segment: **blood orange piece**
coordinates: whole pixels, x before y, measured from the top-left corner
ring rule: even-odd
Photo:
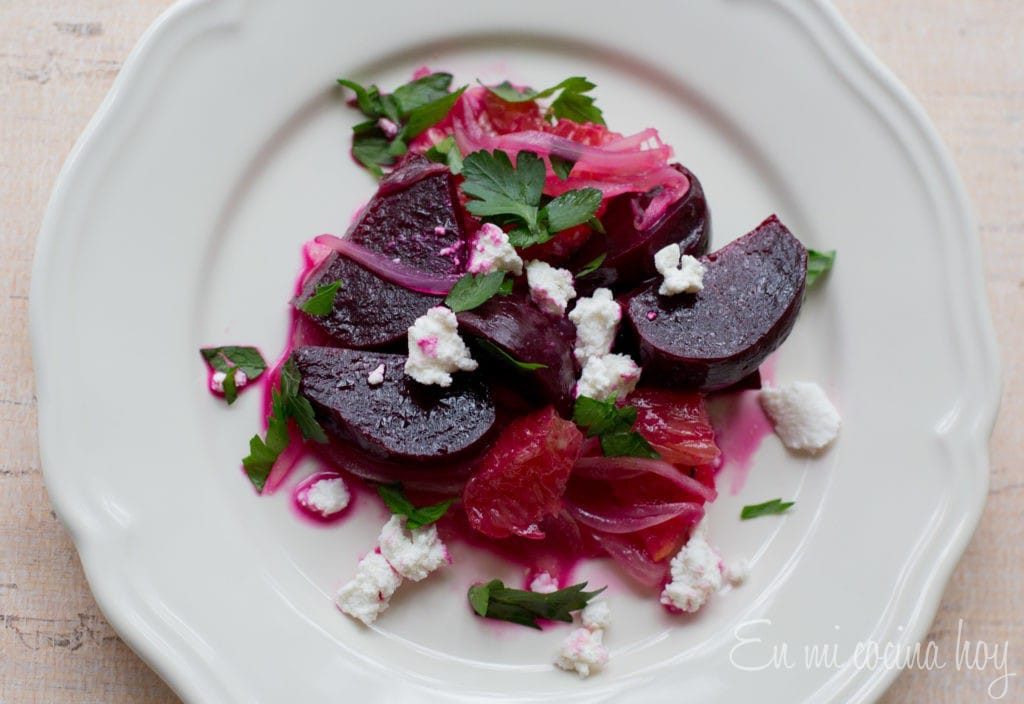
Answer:
[[[554,407],[549,407],[512,421],[483,459],[480,469],[466,485],[463,497],[465,509],[471,525],[477,531],[493,538],[504,538],[514,535],[534,539],[543,539],[545,535],[539,524],[546,518],[562,511],[562,497],[583,439],[582,434],[573,423],[560,417]]]
[[[721,453],[715,443],[714,432],[705,407],[703,395],[696,393],[688,393],[659,389],[642,388],[628,396],[627,403],[637,408],[638,416],[635,428],[667,462],[685,465],[705,465],[713,462]]]

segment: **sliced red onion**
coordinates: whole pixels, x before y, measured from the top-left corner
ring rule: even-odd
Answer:
[[[643,504],[626,507],[613,505],[597,506],[585,506],[567,503],[567,507],[571,515],[580,523],[596,530],[613,534],[624,534],[643,530],[678,517],[687,517],[698,521],[703,512],[701,504],[690,502],[675,502],[658,504]]]
[[[625,570],[628,575],[641,584],[651,587],[658,587],[664,582],[667,575],[668,562],[659,563],[652,560],[645,550],[632,544],[621,536],[593,531],[592,536],[605,551],[614,560]]]
[[[427,294],[444,295],[450,291],[458,277],[445,277],[428,274],[398,262],[346,239],[327,234],[315,238],[316,243],[326,246],[360,264],[382,278],[405,288]]]
[[[717,496],[716,490],[703,484],[666,461],[634,457],[582,457],[574,466],[574,474],[582,478],[609,481],[630,479],[646,473],[657,475],[667,480],[676,486],[709,502],[713,501]]]

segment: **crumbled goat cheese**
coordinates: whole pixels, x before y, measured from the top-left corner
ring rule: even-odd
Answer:
[[[369,625],[388,607],[390,598],[402,582],[402,578],[379,552],[372,552],[364,557],[358,564],[355,577],[339,589],[336,599],[336,604],[341,611]]]
[[[681,255],[681,250],[678,244],[671,244],[658,251],[654,256],[655,269],[663,276],[663,281],[659,288],[659,294],[669,296],[681,293],[695,293],[703,290],[703,277],[706,269],[700,261],[689,255]]]
[[[497,271],[508,272],[518,276],[522,274],[523,268],[523,262],[514,247],[510,244],[508,235],[499,227],[491,223],[485,223],[479,229],[471,246],[468,267],[468,272],[474,274],[485,274]]]
[[[543,310],[549,314],[560,317],[564,315],[568,302],[577,296],[573,284],[573,276],[568,270],[555,268],[543,261],[533,260],[526,264],[527,280],[532,300]]]
[[[581,617],[582,625],[589,630],[606,629],[610,626],[611,616],[610,609],[607,602],[603,600],[589,602],[581,613]]]
[[[837,437],[841,422],[839,414],[819,385],[811,382],[794,382],[774,388],[763,388],[758,395],[762,406],[773,423],[775,432],[786,447],[796,450],[817,451],[827,446]]]
[[[612,292],[606,288],[598,288],[592,296],[579,299],[568,317],[576,326],[575,358],[581,365],[585,365],[589,359],[608,354],[611,350],[616,332],[622,316],[621,306],[613,299]]]
[[[370,372],[367,378],[367,383],[372,386],[376,386],[382,384],[384,380],[386,367],[383,363]]]
[[[304,507],[319,514],[324,517],[328,517],[341,511],[347,507],[350,501],[350,495],[342,477],[323,478],[313,483],[299,498]]]
[[[394,122],[386,118],[380,118],[377,123],[377,127],[390,139],[395,137],[399,131],[399,126]]]
[[[221,371],[216,371],[211,375],[210,382],[210,387],[212,391],[219,393],[224,393],[224,383],[227,377],[226,373]],[[248,378],[244,371],[237,369],[234,374],[236,388],[240,389],[248,383]]]
[[[422,527],[410,531],[405,528],[406,518],[395,515],[384,526],[379,537],[380,552],[395,571],[402,576],[413,581],[420,581],[432,572],[450,561],[446,546],[438,537],[436,526],[432,525]]]
[[[549,573],[545,571],[537,574],[530,583],[529,590],[536,593],[551,593],[559,590],[558,580]]]
[[[671,581],[665,586],[660,599],[662,604],[686,613],[694,613],[702,607],[711,595],[722,587],[723,581],[721,558],[706,540],[706,520],[695,527],[689,540],[672,560],[670,564]]]
[[[750,572],[750,567],[748,561],[740,559],[726,566],[723,575],[726,581],[733,586],[738,586],[742,584],[749,578]]]
[[[456,316],[451,310],[443,306],[436,306],[428,310],[426,314],[418,318],[408,330],[408,357],[404,367],[405,372],[417,382],[428,385],[435,384],[444,387],[450,386],[452,382],[451,373],[458,371],[472,371],[478,368],[478,363],[472,359],[468,348],[458,333]]]
[[[613,394],[622,399],[634,389],[640,377],[641,369],[629,356],[621,354],[607,354],[599,357],[591,357],[584,366],[576,387],[576,396],[585,396],[603,401]]]
[[[569,671],[575,671],[581,678],[585,678],[602,668],[608,662],[608,652],[603,643],[603,629],[597,629],[592,631],[586,628],[580,628],[573,631],[564,642],[555,660],[554,664],[561,669]]]

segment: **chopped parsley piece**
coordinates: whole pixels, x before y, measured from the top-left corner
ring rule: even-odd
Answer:
[[[228,374],[231,369],[243,371],[250,382],[262,374],[267,368],[267,364],[257,348],[246,346],[221,346],[223,347],[205,348],[200,349],[201,354],[209,366],[214,370]]]
[[[598,437],[604,455],[610,457],[630,456],[656,459],[660,457],[641,434],[633,430],[638,414],[636,407],[616,405],[614,397],[604,401],[581,395],[576,400],[574,409],[573,420],[589,437]]]
[[[740,516],[742,520],[747,520],[768,515],[780,514],[785,512],[796,503],[794,502],[784,502],[781,498],[754,505],[747,505],[743,507]]]
[[[428,149],[424,154],[429,159],[436,162],[446,164],[451,172],[456,175],[462,172],[463,164],[462,155],[457,145],[453,136],[449,135],[444,139],[439,142]]]
[[[607,253],[604,253],[587,263],[576,273],[575,278],[580,278],[591,274],[601,267],[607,257]]]
[[[482,617],[514,623],[540,630],[537,620],[542,619],[572,623],[572,612],[582,610],[591,599],[603,592],[605,588],[589,592],[583,591],[587,583],[581,583],[550,593],[541,593],[504,587],[503,581],[495,579],[483,584],[475,584],[468,589],[468,599],[475,613]]]
[[[548,241],[558,232],[590,221],[601,203],[602,193],[596,188],[571,189],[541,206],[542,193],[546,176],[546,167],[542,159],[532,152],[519,151],[514,168],[507,153],[501,150],[472,152],[463,159],[463,192],[470,197],[466,207],[469,212],[485,220],[502,225],[513,225],[514,229],[509,234],[510,242],[517,247],[526,247]]]
[[[512,290],[506,286],[505,272],[496,271],[486,274],[466,274],[457,280],[443,302],[455,313],[473,309],[481,305],[495,295],[499,294],[506,295]]]
[[[811,249],[808,249],[807,272],[805,285],[809,287],[815,283],[819,277],[829,271],[833,267],[837,254],[836,250],[824,251],[824,252]]]
[[[211,369],[224,374],[223,391],[224,398],[229,406],[237,400],[238,394],[238,388],[235,376],[235,372],[242,371],[249,381],[257,379],[266,369],[267,365],[260,352],[255,347],[233,346],[225,346],[212,348],[201,348],[200,352],[206,362]]]
[[[553,171],[558,178],[563,181],[567,180],[573,167],[575,162],[553,154],[548,157]]]
[[[520,90],[507,81],[487,89],[502,100],[515,103],[547,98],[558,92],[558,96],[553,100],[547,110],[547,118],[566,118],[580,123],[589,122],[601,125],[605,125],[602,111],[595,105],[594,97],[585,95],[597,86],[585,78],[577,76],[568,78],[552,87],[539,91],[528,88]]]
[[[406,516],[406,527],[411,530],[416,529],[435,522],[441,518],[455,500],[451,499],[438,504],[422,507],[415,507],[405,494],[401,483],[378,485],[377,490],[385,504],[395,515]]]
[[[292,358],[282,366],[278,389],[272,391],[271,413],[268,417],[268,428],[264,439],[255,434],[250,440],[250,454],[241,460],[246,472],[257,491],[262,492],[273,465],[284,450],[289,446],[291,438],[288,427],[289,418],[294,420],[303,438],[325,444],[328,439],[323,429],[315,419],[315,412],[308,400],[299,394],[301,375]]]
[[[301,305],[301,310],[305,313],[317,316],[327,316],[333,311],[335,296],[342,285],[344,281],[338,280],[331,283],[317,286],[314,295]]]
[[[516,359],[501,347],[486,339],[481,338],[477,341],[487,349],[491,351],[497,356],[512,364],[522,370],[531,371],[542,369],[546,369],[547,365],[539,363],[522,362]]]
[[[338,79],[338,83],[355,92],[357,106],[369,120],[353,126],[353,156],[379,178],[384,174],[381,167],[394,165],[396,158],[408,152],[408,142],[444,118],[464,91],[466,86],[449,93],[452,76],[446,73],[433,73],[398,87],[392,94],[383,94],[375,84],[367,87],[348,79]]]

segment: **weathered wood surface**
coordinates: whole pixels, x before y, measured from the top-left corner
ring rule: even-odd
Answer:
[[[167,687],[119,640],[94,604],[73,547],[51,510],[41,479],[36,441],[36,405],[27,335],[28,293],[34,242],[53,183],[71,146],[105,94],[128,53],[148,24],[170,3],[166,0],[1,0],[0,11],[0,431],[0,702],[168,704],[177,700]],[[979,217],[992,310],[1003,351],[1005,387],[1002,413],[992,440],[992,477],[989,501],[981,526],[950,584],[930,634],[944,653],[954,653],[960,620],[969,639],[1009,645],[1009,671],[1024,672],[1024,445],[1020,428],[1024,421],[1024,24],[1024,8],[1013,0],[837,0],[838,7],[880,56],[921,100],[951,149],[965,179]],[[985,702],[994,671],[968,672],[949,667],[939,672],[904,672],[884,702]],[[1017,676],[1005,701],[1022,701],[1024,686]]]

